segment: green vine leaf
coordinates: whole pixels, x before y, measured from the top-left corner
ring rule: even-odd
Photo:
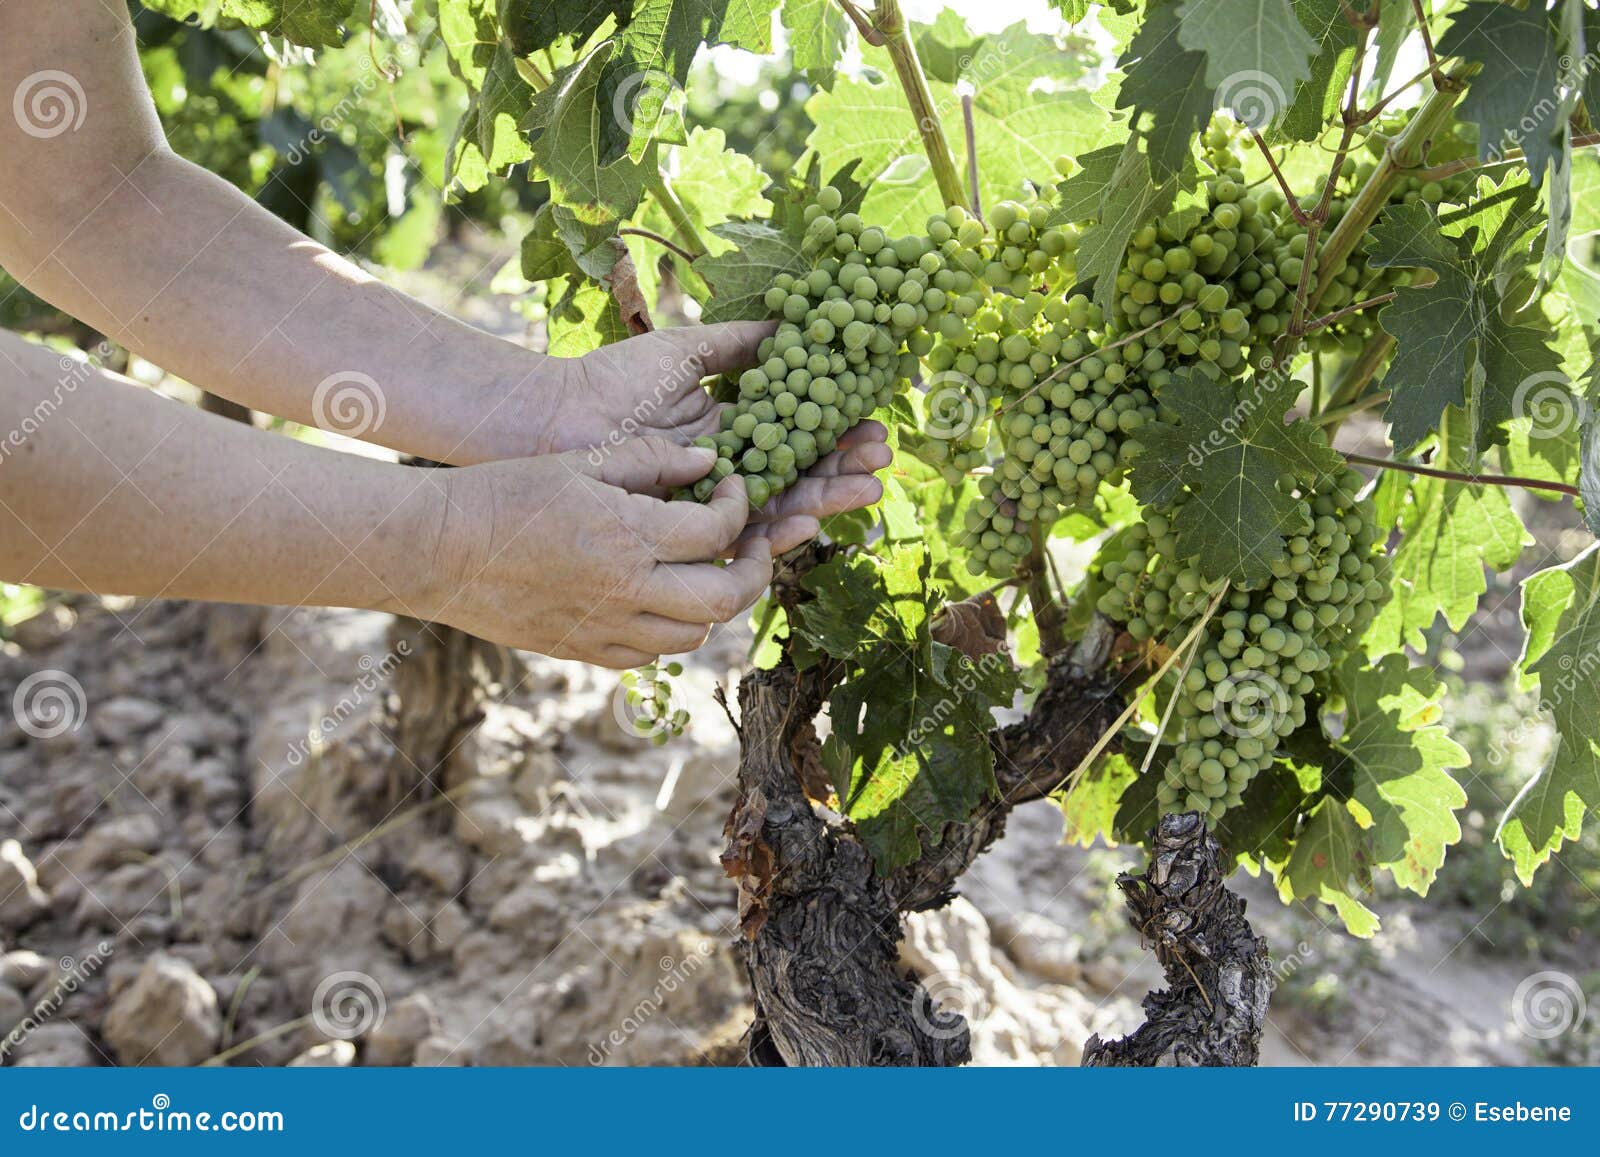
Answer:
[[[831,81],[833,72],[846,47],[849,29],[848,21],[836,0],[783,0],[781,18],[787,34],[794,67],[804,71],[819,82]]]
[[[646,184],[657,171],[657,147],[652,143],[640,159],[625,157],[608,162],[601,155],[596,126],[603,118],[599,85],[613,50],[605,44],[584,59],[561,70],[546,89],[534,96],[520,124],[532,140],[532,157],[550,184],[552,196],[590,223],[627,218],[638,207]]]
[[[1367,940],[1377,933],[1380,919],[1356,898],[1371,892],[1371,864],[1368,844],[1350,811],[1337,799],[1325,797],[1312,813],[1302,829],[1289,858],[1278,874],[1278,890],[1283,901],[1319,900],[1333,907],[1351,934]]]
[[[1484,66],[1471,81],[1458,109],[1460,117],[1479,126],[1479,156],[1483,159],[1498,158],[1511,148],[1523,149],[1533,187],[1538,187],[1566,132],[1566,115],[1557,101],[1561,88],[1559,34],[1542,2],[1520,8],[1495,0],[1470,0],[1454,17],[1436,46],[1439,55],[1460,57]]]
[[[1525,585],[1525,615],[1532,616],[1523,669],[1537,677],[1541,705],[1554,719],[1558,739],[1548,764],[1524,785],[1505,813],[1496,836],[1523,883],[1530,884],[1536,871],[1566,842],[1580,837],[1585,813],[1600,805],[1600,684],[1596,678],[1596,656],[1600,656],[1600,546],[1592,546],[1572,562],[1533,577],[1531,595]]]
[[[815,597],[798,608],[795,633],[825,654],[851,664],[850,673],[829,698],[831,732],[822,754],[843,796],[843,806],[882,875],[911,862],[939,842],[945,824],[965,821],[984,799],[994,796],[993,752],[988,739],[995,707],[1009,706],[1020,684],[1004,651],[973,661],[954,648],[931,639],[932,617],[944,598],[930,582],[931,558],[921,543],[893,544],[881,557],[866,554],[842,555],[814,569],[802,583]]]
[[[1146,19],[1117,64],[1126,75],[1115,104],[1120,109],[1131,109],[1146,147],[1153,175],[1163,179],[1182,170],[1192,157],[1194,136],[1209,124],[1215,104],[1215,89],[1205,82],[1204,53],[1184,48],[1177,35],[1179,23],[1177,6],[1169,3],[1149,7]]]
[[[1340,468],[1341,460],[1318,429],[1305,423],[1283,424],[1298,388],[1292,379],[1271,376],[1252,379],[1235,386],[1188,367],[1176,371],[1162,394],[1162,406],[1172,415],[1140,433],[1144,449],[1132,465],[1132,490],[1145,504],[1169,507],[1187,492],[1184,516],[1177,524],[1179,551],[1195,560],[1206,578],[1258,582],[1269,579],[1272,561],[1286,556],[1285,538],[1295,530],[1300,502],[1277,484],[1286,472],[1298,478],[1328,474]]]
[[[1402,286],[1379,315],[1380,325],[1397,341],[1397,350],[1385,377],[1392,395],[1385,412],[1396,448],[1413,448],[1439,426],[1446,408],[1454,405],[1472,416],[1471,444],[1478,448],[1505,437],[1498,428],[1513,416],[1518,387],[1534,379],[1544,380],[1559,370],[1560,359],[1540,331],[1505,320],[1503,305],[1492,279],[1480,286],[1484,271],[1475,251],[1481,232],[1473,227],[1452,238],[1439,231],[1430,208],[1418,203],[1389,206],[1370,231],[1369,260],[1377,267],[1403,266],[1425,268],[1436,274],[1436,282],[1428,287]],[[1520,231],[1522,217],[1508,217],[1499,237]],[[1508,242],[1491,245],[1487,253],[1496,257]]]
[[[1376,867],[1388,870],[1402,887],[1425,896],[1443,862],[1447,847],[1459,841],[1462,832],[1454,813],[1467,806],[1467,794],[1449,772],[1469,765],[1469,756],[1438,723],[1444,689],[1427,667],[1411,667],[1406,656],[1393,653],[1369,668],[1360,655],[1349,658],[1337,676],[1347,704],[1346,725],[1334,749],[1352,765],[1350,806],[1372,847],[1370,860]],[[1324,768],[1325,777],[1338,776],[1339,768]]]
[[[1532,541],[1502,488],[1420,476],[1410,479],[1409,500],[1399,511],[1400,541],[1392,556],[1392,597],[1370,625],[1365,644],[1378,655],[1407,646],[1422,650],[1426,632],[1441,614],[1452,631],[1463,629],[1487,589],[1485,566],[1506,572],[1519,560],[1524,546]],[[1441,432],[1434,464],[1446,469],[1470,470],[1472,455],[1464,416],[1456,409],[1440,419]]]
[[[1288,108],[1298,85],[1312,77],[1311,64],[1321,48],[1301,24],[1289,0],[1184,0],[1179,9],[1178,40],[1185,49],[1206,54],[1206,83],[1218,92],[1218,99],[1233,109],[1240,120],[1260,126]]]
[[[1311,141],[1320,137],[1325,125],[1339,114],[1354,62],[1358,34],[1346,16],[1347,0],[1295,0],[1295,12],[1319,47],[1311,67],[1311,76],[1294,94],[1293,101],[1276,124],[1277,130],[1290,140]],[[1409,8],[1406,4],[1379,5],[1380,9]]]
[[[714,296],[701,315],[706,322],[764,319],[771,315],[762,298],[778,273],[800,273],[809,267],[798,236],[763,223],[740,221],[713,226],[710,232],[730,246],[723,254],[703,256],[694,262],[694,268],[712,289]]]

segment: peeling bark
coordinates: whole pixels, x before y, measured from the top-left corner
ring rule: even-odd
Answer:
[[[963,823],[950,824],[920,860],[881,878],[848,822],[813,803],[801,754],[815,742],[813,721],[846,669],[827,662],[801,673],[788,663],[746,675],[739,687],[741,750],[738,799],[728,821],[724,866],[739,885],[744,956],[757,1012],[747,1039],[747,1062],[756,1065],[956,1065],[971,1059],[970,1033],[963,1019],[935,1008],[927,991],[899,966],[900,914],[938,908],[952,899],[959,876],[1002,834],[1012,807],[1050,795],[1116,721],[1124,705],[1119,681],[1105,669],[1115,633],[1099,619],[1072,650],[1051,657],[1043,687],[1027,717],[991,732],[999,793]],[[1146,998],[1150,1022],[1123,1042],[1090,1041],[1086,1064],[1254,1064],[1268,995],[1266,946],[1243,920],[1243,903],[1223,885],[1220,853],[1196,816],[1168,816],[1156,834],[1150,873],[1120,880],[1142,934],[1154,936],[1171,988]],[[824,546],[807,553],[774,586],[774,596],[789,610],[804,597],[797,578],[830,552]]]
[[[1170,987],[1145,997],[1146,1023],[1127,1037],[1109,1043],[1094,1035],[1085,1046],[1084,1066],[1246,1066],[1256,1064],[1271,991],[1268,947],[1265,939],[1256,936],[1244,916],[1245,902],[1226,888],[1221,851],[1197,812],[1164,815],[1152,837],[1151,866],[1144,875],[1119,877],[1134,928],[1153,943]]]

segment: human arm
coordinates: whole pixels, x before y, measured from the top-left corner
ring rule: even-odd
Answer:
[[[816,529],[806,518],[777,524],[773,538],[743,533],[748,510],[733,479],[706,504],[662,502],[641,492],[691,483],[711,466],[709,454],[652,438],[636,438],[597,465],[579,452],[448,470],[414,468],[343,454],[204,414],[80,362],[0,332],[0,578],[59,588],[152,597],[364,607],[441,621],[494,641],[557,656],[624,667],[698,646],[712,622],[731,618],[757,598],[771,577],[771,552]],[[726,568],[701,560],[736,551]]]

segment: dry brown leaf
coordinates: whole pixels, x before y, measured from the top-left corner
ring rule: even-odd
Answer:
[[[956,648],[976,663],[982,656],[1003,651],[1006,646],[1006,628],[1005,617],[993,592],[984,592],[961,601],[947,604],[935,614],[930,629],[934,641]]]

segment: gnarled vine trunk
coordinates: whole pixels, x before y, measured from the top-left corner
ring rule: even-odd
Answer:
[[[757,1065],[957,1065],[971,1059],[970,1034],[963,1017],[935,1008],[928,992],[898,964],[902,913],[939,908],[953,898],[958,877],[1002,834],[1011,808],[1055,790],[1117,719],[1124,703],[1116,679],[1105,668],[1112,640],[1109,628],[1098,622],[1072,651],[1051,657],[1043,687],[1027,717],[991,733],[999,794],[962,823],[947,825],[939,842],[918,860],[883,878],[874,872],[870,855],[847,821],[814,804],[804,785],[815,756],[815,718],[845,670],[830,662],[800,672],[788,663],[746,675],[739,687],[741,750],[738,798],[727,823],[724,867],[738,883],[743,950],[757,1011],[748,1039],[748,1060]],[[1217,846],[1195,816],[1192,831],[1175,815],[1162,821],[1149,874],[1121,881],[1138,928],[1162,920],[1167,932],[1156,948],[1169,971],[1187,964],[1207,989],[1226,987],[1214,998],[1178,984],[1146,1000],[1152,1021],[1124,1042],[1088,1044],[1098,1063],[1254,1064],[1267,998],[1265,942],[1253,937],[1243,919],[1243,903],[1224,888]],[[792,582],[774,594],[792,610],[799,588]],[[1221,1018],[1203,1018],[1193,1010],[1213,998]]]

